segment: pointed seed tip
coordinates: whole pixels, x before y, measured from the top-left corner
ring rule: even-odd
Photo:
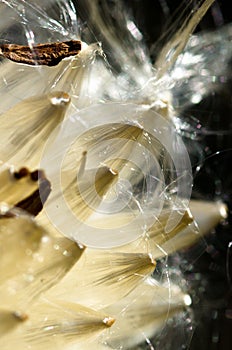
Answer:
[[[111,327],[115,322],[115,319],[111,317],[108,317],[104,318],[103,322],[107,327]]]
[[[191,224],[194,220],[193,214],[192,213],[190,209],[188,208],[185,213],[184,216],[185,221],[186,219],[187,224]]]
[[[81,250],[85,251],[87,247],[83,244],[79,242],[76,242],[76,244],[80,250]]]
[[[150,261],[153,266],[156,267],[156,261],[150,253],[149,255]]]
[[[61,91],[56,91],[58,92],[51,93],[50,98],[51,104],[57,106],[65,106],[69,104],[71,100],[71,99],[68,93]]]
[[[113,176],[118,176],[118,171],[114,169],[110,168],[109,169],[109,170]]]
[[[12,313],[13,317],[15,317],[18,321],[23,322],[24,322],[28,319],[28,315],[25,313],[20,312],[16,311]]]
[[[225,219],[228,217],[228,209],[227,205],[223,203],[219,203],[218,206],[219,204],[219,211],[222,218]]]

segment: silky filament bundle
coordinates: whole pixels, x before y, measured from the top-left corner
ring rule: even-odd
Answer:
[[[155,268],[156,263],[149,254],[125,253],[87,249],[78,264],[68,273],[61,285],[58,286],[51,289],[48,295],[53,298],[58,298],[62,299],[66,298],[66,288],[68,288],[70,292],[67,299],[95,309],[100,309],[116,301],[126,295],[131,291],[148,276],[151,275]],[[93,287],[95,291],[93,295],[92,291]]]
[[[129,104],[125,105],[117,103],[103,105],[99,104],[83,109],[65,120],[53,144],[49,143],[44,149],[41,166],[45,169],[53,190],[46,204],[46,212],[51,222],[55,219],[57,228],[70,238],[77,239],[85,245],[89,245],[93,247],[112,247],[132,241],[145,232],[158,218],[163,208],[169,207],[170,216],[167,220],[166,231],[170,231],[180,220],[186,210],[192,180],[190,162],[184,145],[176,133],[173,125],[151,108]],[[126,225],[100,230],[87,219],[99,214],[105,214],[106,220],[116,213],[124,215],[126,211],[131,211],[131,221]],[[69,217],[70,223],[69,228],[64,221],[64,217]],[[108,181],[109,187],[105,188],[104,181]]]
[[[52,133],[55,127],[60,124],[63,119],[68,106],[70,102],[70,98],[66,92],[55,92],[39,97],[32,97],[21,102],[0,116],[1,122],[1,128],[6,132],[1,135],[1,144],[0,160],[13,164],[13,165],[19,167],[23,165],[33,169],[38,168],[44,145],[47,139]]]
[[[13,348],[39,350],[48,347],[52,350],[128,349],[144,343],[151,344],[153,336],[164,329],[167,321],[180,314],[180,322],[184,322],[192,299],[178,265],[174,267],[175,274],[169,273],[169,255],[203,241],[203,236],[227,215],[227,207],[222,203],[207,203],[190,199],[193,182],[192,167],[188,151],[179,131],[172,93],[175,86],[173,75],[169,73],[194,29],[214,0],[200,1],[192,13],[186,14],[180,27],[159,53],[153,65],[143,41],[143,35],[119,1],[113,5],[115,18],[120,20],[122,40],[117,32],[118,26],[108,12],[109,6],[106,1],[85,1],[84,7],[89,13],[89,23],[85,23],[82,19],[71,0],[53,0],[49,2],[2,0],[0,6],[9,18],[1,47],[0,91],[2,99],[0,122],[0,265],[1,269],[0,282],[0,348],[6,350]],[[21,42],[9,44],[11,19],[15,19]],[[17,50],[17,62],[7,61],[14,58],[13,48]],[[77,44],[74,50],[67,48],[68,44]],[[57,52],[57,47],[66,52]]]
[[[10,341],[5,337],[3,335],[2,344],[5,349],[10,349],[18,343],[19,343],[19,349],[25,348],[29,342],[31,349],[41,349],[48,344],[55,347],[57,349],[63,349],[63,347],[75,343],[81,347],[81,343],[91,343],[97,335],[113,325],[115,320],[106,314],[87,308],[81,305],[64,302],[58,300],[54,301],[44,300],[30,309],[30,319],[26,320],[22,323],[22,327],[17,328],[14,337]],[[78,336],[78,343],[76,340]]]
[[[20,311],[25,311],[41,294],[59,282],[79,259],[84,251],[84,248],[75,243],[63,237],[59,238],[51,236],[33,221],[31,217],[23,214],[23,212],[14,210],[10,211],[8,210],[1,219],[1,233],[0,237],[1,247],[1,262],[2,268],[7,265],[7,270],[1,274],[1,281],[0,292],[1,298],[5,300],[4,306],[13,312]],[[16,252],[9,256],[9,252],[13,246]],[[19,239],[20,245],[14,244]],[[15,237],[15,232],[19,231],[17,237]]]

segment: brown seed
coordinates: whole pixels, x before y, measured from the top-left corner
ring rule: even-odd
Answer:
[[[17,203],[15,206],[24,210],[34,216],[38,215],[39,213],[43,208],[43,206],[49,195],[51,191],[51,183],[45,178],[39,179],[38,190],[34,191],[30,196]]]
[[[14,172],[14,176],[16,179],[20,179],[27,176],[29,174],[29,170],[25,167],[21,168],[20,169],[18,172]]]
[[[0,55],[4,56],[4,57],[9,59],[18,63],[22,63],[30,65],[38,65],[55,66],[64,58],[77,55],[81,49],[81,41],[75,40],[69,40],[71,41],[38,44],[31,47],[26,45],[8,44],[4,44],[0,45]]]
[[[31,171],[30,176],[32,181],[37,181],[41,179],[45,179],[46,178],[45,174],[43,170],[36,170],[32,172]]]

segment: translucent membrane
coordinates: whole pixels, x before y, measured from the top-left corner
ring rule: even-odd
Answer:
[[[109,80],[106,88],[108,99],[122,101],[135,101],[138,103],[151,104],[158,99],[169,96],[170,85],[175,85],[175,81],[171,80],[169,71],[174,65],[176,60],[183,50],[194,30],[206,12],[215,0],[201,0],[197,4],[192,0],[185,4],[179,12],[177,21],[168,29],[169,39],[164,47],[155,47],[153,56],[157,57],[153,68],[150,53],[144,43],[144,33],[140,31],[134,19],[131,15],[130,7],[125,9],[128,4],[121,1],[110,3],[105,0],[101,1],[100,7],[97,0],[87,0],[80,4],[80,9],[83,5],[83,13],[87,11],[90,30],[89,36],[100,33],[100,39],[106,47],[106,56],[117,72],[117,78],[113,83]]]
[[[62,233],[56,225],[55,223],[50,221],[44,210],[43,210],[35,217],[35,221],[40,225],[46,228],[52,236],[59,237]]]
[[[29,45],[32,51],[35,44],[60,41],[77,40],[79,37],[79,30],[78,17],[74,6],[72,0],[59,0],[41,1],[33,0],[29,2],[22,0],[5,0],[0,3],[1,22],[0,26],[1,32],[1,39],[3,43],[12,43]],[[1,67],[0,74],[0,93],[2,97],[0,111],[2,113],[23,99],[33,96],[60,90],[68,92],[62,88],[55,88],[56,82],[62,80],[61,78],[64,74],[64,79],[72,75],[75,81],[75,76],[72,64],[68,61],[57,69],[49,69],[49,67],[32,67],[3,60],[0,63]],[[70,79],[69,82],[69,90],[72,86]]]
[[[0,140],[0,158],[3,162],[7,162],[13,164],[17,167],[24,165],[30,167],[32,170],[38,167],[44,145],[47,139],[51,134],[56,126],[62,121],[67,108],[70,102],[70,96],[63,92],[55,92],[43,96],[30,98],[21,102],[0,116],[1,125],[0,130],[1,139]]]
[[[91,171],[87,171],[83,172],[83,175],[78,176],[78,184],[75,176],[73,176],[73,179],[68,180],[72,172],[64,172],[62,178],[64,185],[64,190],[63,194],[69,206],[73,213],[77,216],[79,220],[84,221],[93,213],[94,209],[100,205],[102,198],[107,192],[117,178],[118,173],[113,169],[106,166]]]
[[[50,298],[60,298],[83,304],[84,305],[98,309],[113,303],[127,294],[149,275],[154,271],[156,263],[149,254],[135,254],[96,250],[87,249],[79,261],[63,280],[62,283],[50,290],[49,295]],[[67,294],[67,289],[70,292]]]
[[[12,329],[12,332],[1,339],[4,350],[11,349],[16,346],[20,349],[25,349],[28,347],[31,349],[44,349],[44,347],[49,346],[49,349],[63,349],[67,346],[72,345],[79,346],[83,343],[89,344],[106,329],[112,326],[115,320],[107,314],[93,310],[77,304],[56,300],[51,302],[46,300],[38,303],[31,308],[28,314],[28,318],[16,329]]]
[[[191,34],[195,29],[198,24],[212,4],[213,4],[215,0],[201,0],[195,10],[191,11],[191,12],[184,21],[180,28],[176,32],[173,36],[163,48],[160,53],[155,63],[156,68],[158,72],[157,77],[162,77],[162,75],[168,72],[168,69],[170,69],[176,61],[179,56],[185,47],[188,41]]]
[[[105,90],[105,94],[108,100],[129,101],[134,101],[148,103],[150,93],[154,96],[154,92],[149,91],[146,85],[150,78],[153,77],[152,66],[149,55],[148,50],[145,46],[143,40],[143,33],[140,32],[135,22],[126,7],[128,4],[121,1],[110,3],[107,1],[103,0],[100,7],[97,0],[87,0],[80,4],[80,14],[83,5],[83,12],[88,14],[88,19],[90,31],[89,36],[95,34],[98,40],[102,40],[105,50],[106,58],[113,67],[116,78],[106,79]],[[117,21],[113,20],[117,17]]]
[[[117,321],[110,330],[110,334],[106,340],[106,342],[114,348],[133,348],[138,344],[143,343],[146,339],[152,338],[156,333],[162,329],[169,318],[186,308],[187,295],[182,292],[179,287],[171,283],[169,287],[165,287],[154,283],[157,283],[152,279],[150,278],[142,283],[137,288],[124,298],[118,302],[110,306],[105,310],[115,317]]]
[[[36,43],[66,40],[73,36],[78,36],[78,31],[77,18],[75,8],[71,0],[48,0],[50,1],[42,0],[41,1],[31,0],[29,3],[24,0],[4,0],[0,2],[1,17],[2,19],[0,27],[3,37],[1,38],[11,42],[11,26],[17,26],[17,32],[14,32],[14,40],[26,42],[30,44]]]
[[[166,251],[163,247],[166,242],[172,241],[173,238],[185,229],[191,224],[193,223],[194,219],[190,211],[188,210],[184,213],[180,221],[170,232],[166,233],[166,225],[171,213],[168,209],[164,209],[159,216],[153,225],[139,238],[133,242],[118,248],[113,249],[116,250],[121,251],[129,253],[151,253],[156,259],[167,255]],[[98,218],[94,218],[90,221],[92,225],[98,227],[115,227],[126,226],[133,218],[131,212],[124,213],[112,215],[110,218],[104,218],[101,216]],[[174,210],[171,214],[174,215]],[[189,235],[190,235],[191,230],[190,228]],[[192,232],[195,236],[196,234]],[[200,238],[200,234],[198,237]]]
[[[221,122],[214,131],[208,126],[210,117],[208,116],[204,123],[207,127],[201,126],[197,129],[198,117],[194,112],[194,117],[191,125],[186,118],[186,113],[181,113],[192,104],[197,105],[203,101],[205,97],[213,93],[227,84],[227,77],[230,71],[229,63],[232,55],[232,48],[230,44],[232,36],[232,26],[230,22],[229,24],[220,27],[216,30],[202,33],[195,33],[189,40],[185,50],[180,55],[174,68],[170,73],[171,77],[175,84],[171,90],[173,97],[174,108],[179,110],[180,119],[175,118],[178,129],[182,131],[188,138],[194,142],[193,146],[197,148],[197,141],[201,136],[208,135],[217,134],[222,132],[228,134],[228,129],[223,131],[225,124]],[[220,57],[220,62],[215,58]],[[194,153],[195,150],[191,150],[190,153]]]
[[[200,256],[206,247],[204,236],[210,233],[213,228],[215,227],[227,217],[228,209],[225,204],[221,202],[190,200],[189,205],[189,209],[183,214],[182,218],[176,226],[168,234],[165,229],[167,221],[170,216],[169,210],[163,210],[155,223],[138,239],[131,243],[118,248],[114,248],[114,252],[118,250],[128,253],[151,253],[156,260],[184,249],[187,249],[197,243],[198,245],[198,249],[195,257],[191,252],[190,260],[194,260]],[[90,223],[97,227],[117,227],[126,225],[131,219],[131,213],[116,214],[108,218],[102,219],[102,216],[96,217],[92,219],[93,223]],[[173,215],[176,213],[173,210]]]
[[[49,218],[63,234],[91,247],[108,248],[125,244],[136,239],[149,229],[158,219],[163,207],[168,206],[170,216],[166,221],[165,229],[167,233],[174,229],[184,214],[186,210],[191,191],[191,166],[185,147],[172,124],[164,117],[152,108],[130,104],[109,103],[102,105],[98,104],[82,110],[66,119],[54,143],[45,148],[40,166],[46,170],[48,176],[51,181],[53,190],[45,208]],[[125,226],[99,228],[86,221],[92,215],[102,214],[109,223],[109,216],[117,213],[124,215],[124,211],[131,214],[131,219]],[[65,225],[68,219],[69,226]]]

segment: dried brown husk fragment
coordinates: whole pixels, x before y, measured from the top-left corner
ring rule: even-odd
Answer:
[[[4,44],[0,45],[0,55],[11,60],[15,62],[20,63],[31,65],[39,65],[54,66],[58,64],[61,60],[70,56],[75,56],[80,52],[81,48],[81,42],[77,40],[69,40],[71,41],[48,43],[38,44],[33,46],[12,44]]]

